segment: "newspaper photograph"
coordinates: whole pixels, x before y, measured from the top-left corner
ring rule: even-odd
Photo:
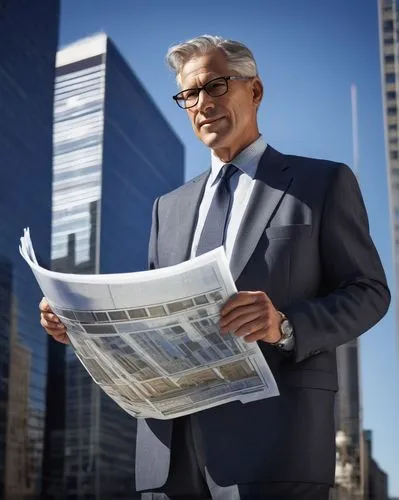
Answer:
[[[276,382],[256,342],[249,343],[231,334],[221,335],[219,329],[220,309],[227,299],[237,292],[224,251],[222,247],[180,264],[160,269],[130,273],[85,275],[61,273],[48,270],[38,264],[30,237],[29,229],[25,229],[19,249],[22,256],[29,265],[52,309],[64,324],[74,352],[92,378],[119,406],[136,418],[169,419],[199,411],[235,400],[245,403],[279,395]]]

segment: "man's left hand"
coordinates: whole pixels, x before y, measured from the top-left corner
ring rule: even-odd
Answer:
[[[281,325],[281,316],[269,298],[264,292],[258,291],[247,291],[243,292],[239,292],[228,300],[224,305],[221,310],[220,328],[222,334],[232,333],[239,337],[243,337],[246,342],[252,342],[261,340],[270,343],[278,342],[281,338],[280,323]]]

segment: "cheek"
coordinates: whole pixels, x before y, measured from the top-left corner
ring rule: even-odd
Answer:
[[[245,106],[243,106],[240,108],[235,110],[234,115],[234,122],[238,127],[236,128],[241,128],[249,126],[249,125],[252,121],[252,117]]]
[[[195,135],[199,138],[201,138],[201,132],[195,125],[193,121],[190,121],[191,125]]]
[[[187,115],[190,123],[195,133],[198,135],[198,130],[196,126],[195,125],[195,117],[192,113],[188,112],[187,111]]]

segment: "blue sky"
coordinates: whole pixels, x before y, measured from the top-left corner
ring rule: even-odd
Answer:
[[[176,92],[174,76],[167,69],[164,59],[167,48],[171,45],[204,33],[215,34],[242,41],[253,50],[266,89],[259,115],[260,130],[267,141],[281,152],[329,159],[353,165],[350,85],[357,84],[358,100],[360,162],[359,174],[361,186],[369,214],[371,231],[384,265],[391,288],[393,284],[392,242],[390,231],[383,129],[378,34],[377,0],[254,0],[250,2],[227,0],[204,0],[200,2],[148,0],[62,0],[60,39],[61,46],[98,31],[104,31],[112,38],[186,147],[186,178],[190,179],[209,166],[209,151],[195,138],[185,114],[169,97]],[[364,427],[373,429],[373,453],[382,468],[389,473],[390,495],[399,495],[399,428],[397,424],[399,413],[399,364],[393,306],[389,313],[376,327],[361,338],[361,355]]]

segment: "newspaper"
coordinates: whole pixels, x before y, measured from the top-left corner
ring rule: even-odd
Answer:
[[[66,326],[69,339],[77,357],[97,384],[128,413],[137,418],[169,419],[199,411],[235,400],[246,402],[279,395],[274,377],[256,342],[250,344],[231,334],[221,335],[219,331],[219,311],[224,302],[237,291],[222,247],[183,263],[162,269],[131,273],[86,275],[61,273],[48,270],[38,264],[30,237],[29,229],[25,229],[19,249],[21,254],[31,268],[52,309]]]

